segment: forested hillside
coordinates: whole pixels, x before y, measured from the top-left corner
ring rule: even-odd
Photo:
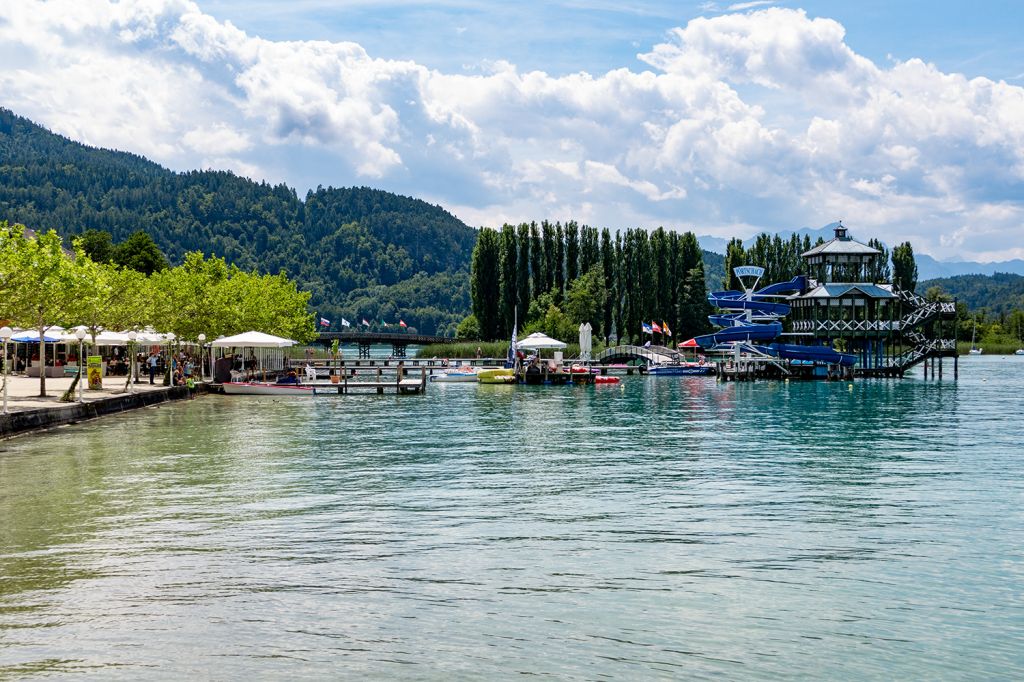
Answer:
[[[192,249],[216,254],[245,269],[276,272],[282,269],[313,293],[310,304],[337,327],[341,318],[394,322],[400,317],[425,333],[451,332],[469,310],[468,265],[477,232],[441,208],[418,200],[366,188],[318,188],[300,201],[293,188],[254,182],[228,172],[206,171],[175,173],[136,155],[87,147],[50,132],[6,110],[0,108],[0,218],[36,229],[53,228],[68,238],[90,229],[107,230],[118,243],[140,228],[150,234],[172,263],[178,263]]]
[[[1016,309],[1024,309],[1024,276],[1005,273],[997,273],[993,275],[960,275],[952,277],[927,280],[919,283],[917,291],[922,294],[926,294],[928,290],[936,287],[949,296],[955,297],[971,311],[978,311],[985,309],[992,315],[1004,315]]]

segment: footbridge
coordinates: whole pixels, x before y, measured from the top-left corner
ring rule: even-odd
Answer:
[[[680,354],[676,351],[663,346],[646,346],[620,345],[618,346],[610,347],[596,354],[593,359],[594,364],[604,364],[627,363],[633,361],[641,361],[646,365],[679,362]]]
[[[383,344],[392,344],[392,355],[397,358],[402,358],[406,357],[408,345],[424,345],[436,343],[448,343],[454,341],[452,337],[406,333],[396,333],[361,331],[344,331],[340,332],[321,332],[314,343],[326,346],[331,345],[336,339],[341,343],[353,343],[359,346],[359,358],[370,358],[370,345]]]

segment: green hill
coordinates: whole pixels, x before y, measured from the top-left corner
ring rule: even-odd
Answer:
[[[1024,276],[1005,273],[997,273],[993,275],[961,275],[945,278],[932,279],[920,282],[917,287],[918,293],[925,294],[931,287],[937,287],[947,294],[955,297],[972,311],[979,311],[983,309],[994,315],[1004,315],[1015,309],[1024,309]]]
[[[274,186],[218,171],[172,172],[137,155],[85,146],[53,133],[5,109],[0,109],[0,218],[39,230],[52,228],[69,237],[90,229],[107,230],[118,243],[138,228],[148,232],[172,262],[179,262],[187,251],[197,250],[222,256],[243,268],[274,272],[283,269],[313,293],[311,305],[336,326],[342,318],[393,322],[400,317],[424,333],[449,333],[470,308],[467,272],[477,232],[437,205],[368,188],[318,188],[300,201],[294,190],[282,184]]]

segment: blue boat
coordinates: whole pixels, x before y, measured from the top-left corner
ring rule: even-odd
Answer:
[[[677,364],[653,365],[647,369],[647,373],[656,376],[706,376],[714,373],[714,366],[710,364],[700,365],[701,364]]]

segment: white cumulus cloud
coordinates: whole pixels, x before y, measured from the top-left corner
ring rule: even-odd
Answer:
[[[582,220],[609,227],[662,225],[720,234],[821,225],[841,217],[860,235],[913,241],[919,249],[936,255],[1024,257],[1024,89],[1016,85],[946,73],[919,59],[876,65],[846,45],[844,26],[831,19],[745,1],[731,8],[749,11],[691,20],[639,55],[640,67],[555,76],[502,62],[475,65],[464,73],[444,73],[413,62],[376,58],[355,42],[269,41],[216,19],[189,0],[22,0],[0,5],[0,87],[4,106],[83,142],[141,153],[178,170],[219,164],[258,179],[291,182],[301,192],[315,185],[371,184],[444,204],[475,225],[545,218]]]

